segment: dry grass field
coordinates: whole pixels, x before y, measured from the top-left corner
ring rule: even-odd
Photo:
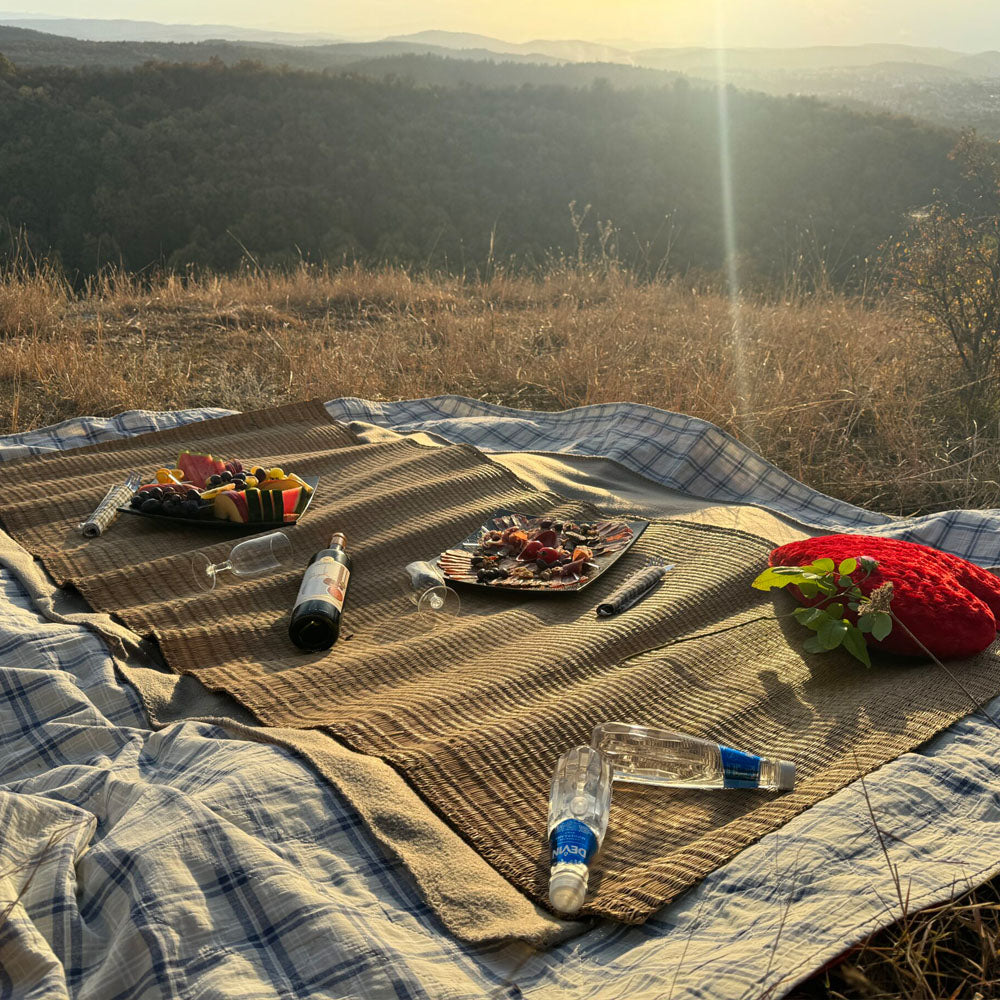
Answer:
[[[292,400],[352,395],[384,400],[453,392],[517,407],[550,410],[624,399],[704,417],[750,445],[786,471],[829,495],[899,515],[957,507],[1000,506],[1000,433],[995,419],[970,419],[957,361],[903,305],[824,294],[746,295],[735,305],[706,279],[641,284],[617,269],[558,268],[537,280],[500,273],[485,281],[413,276],[399,270],[319,269],[190,278],[110,275],[74,293],[56,271],[43,266],[13,270],[0,279],[0,433],[30,429],[75,415],[207,405],[246,409]],[[953,903],[919,914],[907,913],[901,886],[899,923],[796,991],[795,997],[969,998],[997,996],[1000,907],[997,885],[989,884]]]
[[[56,272],[43,266],[15,270],[0,281],[0,433],[23,430],[81,414],[110,414],[129,408],[163,409],[202,405],[247,409],[295,399],[354,395],[386,400],[453,392],[518,407],[549,410],[624,399],[700,416],[728,430],[794,476],[834,496],[895,514],[998,504],[998,426],[977,426],[964,415],[957,365],[945,347],[930,340],[919,323],[900,308],[828,295],[744,296],[736,306],[704,280],[642,285],[618,270],[557,269],[539,280],[500,274],[475,284],[449,277],[415,277],[399,270],[318,269],[181,279],[111,275],[74,294]]]

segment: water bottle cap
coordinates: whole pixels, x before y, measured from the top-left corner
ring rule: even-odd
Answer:
[[[583,903],[586,895],[588,879],[588,869],[583,864],[572,864],[553,874],[550,879],[549,894],[549,899],[552,906],[561,913],[570,914],[579,910]]]
[[[777,787],[781,790],[792,790],[794,787],[796,772],[794,763],[783,761],[778,761],[778,778]]]

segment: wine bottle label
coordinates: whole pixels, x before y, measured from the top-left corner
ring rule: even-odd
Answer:
[[[759,787],[761,758],[744,752],[722,746],[720,747],[724,778],[724,788],[755,788]]]
[[[327,602],[338,610],[342,610],[349,580],[350,572],[346,566],[330,556],[326,556],[317,560],[307,567],[295,603],[296,607],[306,601],[317,600]]]
[[[552,854],[552,865],[563,863],[574,863],[587,864],[597,849],[597,839],[593,831],[583,822],[572,818],[561,821],[553,830],[550,839]]]

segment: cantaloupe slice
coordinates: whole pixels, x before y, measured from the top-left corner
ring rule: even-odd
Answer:
[[[259,483],[257,488],[263,491],[282,491],[299,488],[303,484],[297,479],[287,477],[283,479],[269,479]]]

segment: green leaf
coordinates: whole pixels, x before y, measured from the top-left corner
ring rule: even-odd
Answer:
[[[836,648],[842,643],[849,628],[849,622],[831,620],[819,630],[817,637],[820,643],[825,650],[831,650]]]
[[[854,612],[857,612],[859,608],[859,602],[856,600],[851,600],[848,605],[849,609]]]
[[[753,588],[766,591],[775,588],[783,588],[801,581],[815,579],[814,575],[799,567],[769,567],[761,572],[751,584]]]
[[[847,558],[841,562],[838,568],[838,573],[843,576],[846,576],[854,572],[857,568],[857,560],[853,558]]]
[[[803,607],[795,610],[793,615],[800,624],[815,631],[824,623],[830,619],[825,610],[813,607],[808,608]]]
[[[804,641],[803,646],[805,652],[814,654],[824,652],[825,650],[817,636],[810,636]]]
[[[842,576],[839,576],[837,581],[838,585],[842,588],[850,588],[853,584],[851,577],[846,575]]]
[[[876,612],[873,616],[875,620],[872,629],[872,634],[874,638],[880,641],[888,636],[892,632],[893,623],[890,614],[883,612]]]
[[[784,581],[777,577],[773,570],[767,569],[760,573],[751,583],[751,587],[758,590],[767,591],[773,588],[786,586],[788,581]]]
[[[832,559],[827,558],[823,558],[813,562],[810,568],[815,572],[819,574],[833,572],[835,569],[835,565]]]
[[[875,621],[875,615],[870,612],[860,615],[857,622],[858,629],[862,632],[872,632]]]
[[[858,629],[851,628],[844,637],[843,642],[844,649],[865,665],[869,667],[871,666],[868,650],[862,634]]]
[[[844,619],[844,608],[842,604],[838,603],[832,603],[826,606],[825,610],[829,617],[838,621]]]
[[[818,595],[819,591],[818,585],[813,581],[803,581],[797,584],[798,587],[803,596],[808,599],[812,599]]]

